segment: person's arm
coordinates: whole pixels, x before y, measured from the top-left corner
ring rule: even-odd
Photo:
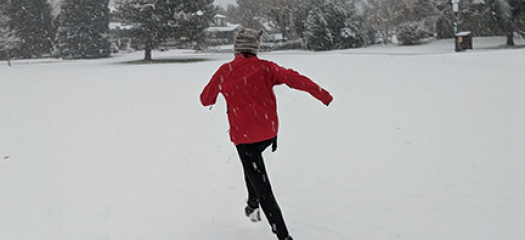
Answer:
[[[291,69],[287,69],[278,65],[274,63],[270,63],[270,70],[272,74],[272,80],[274,85],[283,84],[283,83],[290,87],[294,89],[301,90],[307,92],[327,106],[332,102],[333,98],[328,91],[324,89],[307,77],[302,75],[295,71]]]
[[[223,75],[222,66],[212,77],[210,81],[205,87],[200,95],[200,99],[203,106],[207,106],[214,105],[216,101],[218,95],[220,91],[220,86],[221,80],[224,76]]]

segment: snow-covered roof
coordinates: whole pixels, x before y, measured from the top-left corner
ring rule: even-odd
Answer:
[[[113,5],[109,5],[108,7],[110,11],[110,12],[114,12],[118,9]]]
[[[110,22],[109,25],[110,30],[119,30],[117,29],[124,30],[128,30],[132,28],[132,26],[128,25],[124,25],[123,23],[119,22]]]
[[[209,32],[229,32],[234,31],[238,26],[239,28],[240,24],[235,24],[227,23],[227,26],[223,26],[209,27],[204,30],[204,31]]]
[[[455,35],[460,37],[464,36],[467,36],[471,34],[471,32],[467,31],[463,32],[460,32]]]

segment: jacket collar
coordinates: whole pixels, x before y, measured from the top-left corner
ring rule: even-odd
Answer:
[[[247,59],[248,58],[257,57],[257,55],[250,53],[239,53],[241,54],[237,54],[235,57],[236,59],[239,58]]]

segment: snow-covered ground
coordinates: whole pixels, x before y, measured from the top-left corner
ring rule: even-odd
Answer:
[[[505,42],[503,38],[493,39],[474,39],[474,50],[455,54],[451,41],[439,41],[412,47],[382,46],[331,52],[289,51],[262,53],[261,57],[298,70],[332,92],[335,98],[330,106],[326,107],[308,95],[282,86],[276,88],[281,125],[279,151],[264,154],[275,192],[292,234],[296,240],[333,239],[354,240],[525,240],[525,49],[491,50]],[[223,98],[211,111],[199,104],[198,95],[216,69],[224,62],[233,59],[231,54],[197,54],[187,51],[154,52],[154,57],[209,58],[206,62],[177,64],[129,65],[120,62],[142,58],[142,52],[101,60],[62,61],[57,60],[15,61],[10,69],[3,61],[0,71],[0,240],[263,240],[274,239],[266,222],[254,224],[244,217],[243,209],[246,196],[241,167],[234,147],[230,142]]]

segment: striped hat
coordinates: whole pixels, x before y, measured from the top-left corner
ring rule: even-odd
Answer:
[[[258,31],[240,26],[239,25],[238,30],[234,44],[234,55],[237,55],[241,53],[245,53],[257,55],[259,50],[260,44],[260,38],[263,33],[263,30]]]

